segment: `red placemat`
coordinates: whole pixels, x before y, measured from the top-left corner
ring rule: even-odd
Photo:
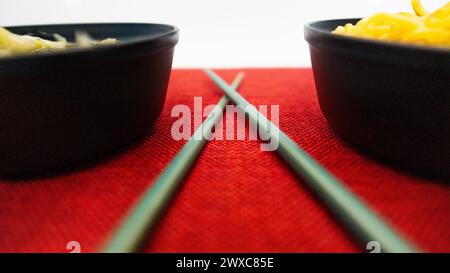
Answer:
[[[348,235],[274,153],[262,152],[258,141],[235,141],[210,141],[145,249],[152,252],[353,252],[359,250]],[[193,107],[193,96],[203,96],[203,105],[216,103],[222,94],[201,70],[174,70],[171,77],[165,108],[152,134],[142,143],[97,165],[55,177],[29,181],[0,181],[0,252],[27,252],[32,251],[65,252],[68,241],[79,241],[82,252],[96,251],[120,218],[173,157],[184,143],[172,140],[170,133],[171,127],[176,118],[170,116],[171,108],[178,103]],[[450,251],[450,191],[449,184],[413,176],[373,160],[345,145],[332,131],[321,114],[316,98],[312,73],[310,69],[248,69],[240,92],[253,104],[280,104],[280,126],[284,131],[360,196],[404,234],[427,251]],[[222,70],[220,74],[231,82],[237,70]]]

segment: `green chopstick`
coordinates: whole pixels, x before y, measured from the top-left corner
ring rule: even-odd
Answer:
[[[352,193],[340,182],[303,150],[298,145],[271,122],[233,88],[226,83],[226,82],[210,69],[205,69],[206,73],[240,110],[244,111],[248,116],[250,121],[259,126],[267,133],[271,140],[278,143],[277,151],[286,161],[293,170],[328,207],[361,242],[365,248],[370,241],[375,241],[379,243],[381,252],[406,253],[417,252],[417,249],[393,230],[380,218],[369,209],[357,196]]]
[[[201,126],[195,131],[191,138],[184,146],[152,185],[148,189],[119,226],[116,232],[107,243],[101,252],[111,253],[132,252],[138,251],[146,237],[153,231],[161,214],[168,205],[186,175],[201,151],[206,141],[211,135],[212,128],[222,116],[222,113],[229,100],[226,96],[223,96]],[[239,73],[233,82],[232,86],[235,90],[239,87],[244,77],[244,73]]]

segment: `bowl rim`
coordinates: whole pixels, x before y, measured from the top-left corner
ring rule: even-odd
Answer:
[[[165,47],[172,47],[178,43],[179,35],[179,28],[173,25],[167,24],[132,22],[103,22],[101,23],[74,23],[52,24],[26,25],[5,26],[6,29],[15,28],[37,28],[60,27],[71,27],[78,26],[81,28],[84,26],[103,26],[126,25],[131,26],[136,25],[143,25],[168,28],[168,31],[148,38],[142,38],[132,41],[127,41],[111,45],[104,45],[96,47],[82,48],[75,48],[59,51],[54,51],[50,53],[28,54],[8,56],[0,58],[0,64],[18,61],[28,61],[58,57],[64,57],[75,56],[79,54],[90,53],[98,53],[125,48],[132,46],[138,46],[144,44],[153,44],[157,46],[161,44],[157,43],[163,39],[167,39],[169,46]]]
[[[336,26],[343,25],[343,23],[355,23],[363,18],[342,18],[340,19],[335,19],[319,20],[308,22],[304,25],[304,29],[309,31],[313,31],[319,34],[334,38],[339,40],[369,45],[375,45],[394,48],[398,49],[409,50],[421,50],[426,52],[442,54],[450,54],[450,48],[434,46],[430,46],[410,43],[406,43],[384,40],[380,40],[368,38],[352,36],[342,35],[336,34],[324,29],[317,26],[317,24],[336,24]],[[305,36],[307,36],[307,31],[305,31]]]

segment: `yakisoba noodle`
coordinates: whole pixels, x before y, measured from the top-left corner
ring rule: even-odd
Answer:
[[[48,40],[33,36],[27,35],[20,35],[13,33],[2,27],[0,27],[0,57],[3,57],[15,55],[36,53],[43,52],[48,52],[68,49],[69,48],[75,48],[88,47],[102,45],[108,45],[117,43],[117,39],[110,38],[99,41],[91,38],[86,32],[79,31],[75,32],[75,42],[68,42],[65,38],[58,34],[54,34],[54,41]]]
[[[344,35],[354,36],[384,40],[435,46],[450,47],[450,2],[433,12],[428,12],[424,9],[419,0],[411,0],[414,13],[403,12],[395,14],[385,13],[377,13],[372,16],[364,18],[354,25],[348,24],[336,28],[333,33]]]

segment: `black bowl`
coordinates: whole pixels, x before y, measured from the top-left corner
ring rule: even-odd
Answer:
[[[344,19],[313,22],[305,25],[305,38],[309,42],[312,64],[320,107],[325,117],[336,132],[351,143],[398,166],[428,174],[450,177],[450,50],[446,49],[395,43],[343,36],[330,33],[338,26],[347,23],[356,23],[359,19]]]
[[[34,34],[45,38],[55,32],[72,40],[76,30],[84,30],[96,39],[117,38],[120,42],[116,45],[84,49],[77,49],[54,53],[2,58],[0,62],[0,176],[13,176],[70,166],[72,164],[95,159],[141,138],[147,134],[160,114],[163,107],[173,58],[174,47],[178,40],[178,28],[169,25],[125,23],[127,24],[81,24],[8,27],[11,31],[21,34]]]

